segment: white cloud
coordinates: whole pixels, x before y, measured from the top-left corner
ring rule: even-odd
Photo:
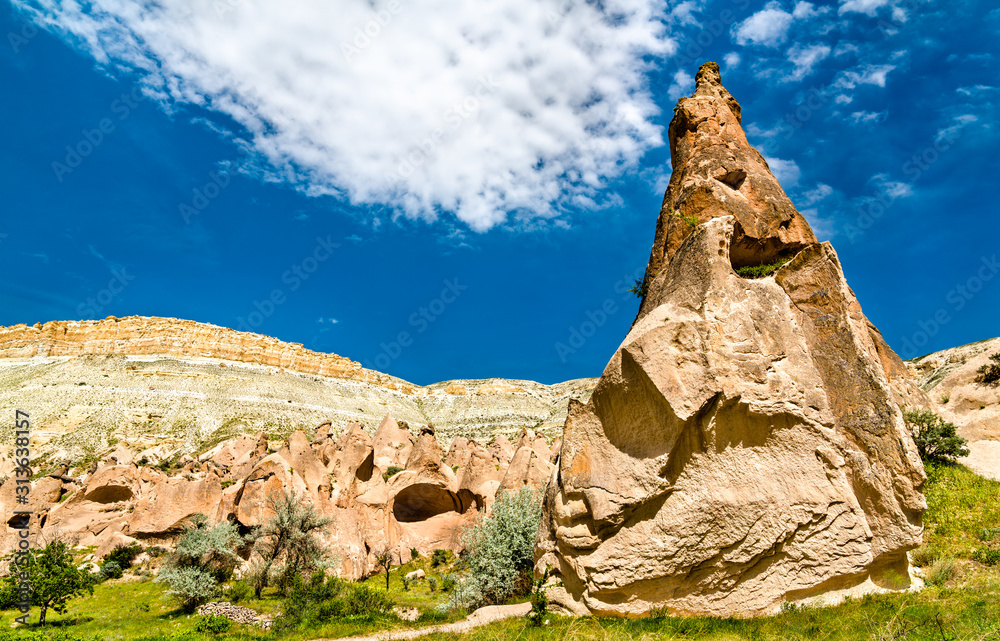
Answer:
[[[783,10],[780,3],[774,1],[768,3],[765,7],[734,27],[733,33],[738,44],[754,44],[774,47],[785,41],[790,26],[793,20],[793,15]]]
[[[783,80],[790,81],[799,81],[811,74],[814,66],[830,55],[831,50],[830,47],[822,44],[816,44],[808,46],[804,46],[796,44],[787,51],[788,60],[795,65],[795,69]]]
[[[958,93],[968,96],[981,95],[996,90],[996,87],[980,84],[967,87],[959,87],[957,90]]]
[[[822,183],[818,183],[815,189],[805,192],[803,196],[802,206],[807,207],[816,203],[830,196],[833,192],[833,188],[830,186]]]
[[[852,89],[861,84],[869,84],[884,87],[888,73],[897,67],[893,65],[863,65],[856,70],[853,70],[841,72],[833,84],[834,87],[846,89]]]
[[[697,3],[691,0],[687,0],[680,3],[671,10],[671,16],[677,24],[688,26],[699,26],[699,21],[693,14],[699,13],[701,9]]]
[[[691,93],[694,87],[694,77],[683,70],[678,70],[674,75],[673,83],[668,87],[668,96],[671,101],[677,101],[680,97],[685,96]]]
[[[613,0],[603,3],[526,0],[486,3],[428,0],[418,6],[406,0],[302,0],[297,3],[185,0],[136,3],[132,0],[98,0],[90,3],[14,0],[25,13],[68,38],[113,73],[137,71],[147,92],[169,109],[186,102],[226,114],[247,129],[242,146],[253,152],[267,179],[291,183],[309,194],[337,194],[357,203],[387,204],[411,217],[433,219],[442,211],[452,212],[474,230],[485,230],[509,217],[553,216],[578,197],[594,197],[606,180],[635,165],[646,149],[662,145],[661,128],[650,122],[658,110],[645,84],[648,57],[670,54],[676,46],[665,32],[663,0]]]
[[[739,53],[735,52],[730,52],[725,54],[723,58],[724,63],[727,70],[733,70],[739,67],[741,61],[741,57]]]
[[[820,241],[824,241],[829,240],[836,235],[836,229],[834,223],[830,218],[820,215],[816,208],[805,209],[800,212],[806,219],[815,234]]]
[[[952,125],[941,129],[936,133],[935,140],[937,142],[946,141],[952,143],[961,134],[961,130],[967,126],[980,120],[977,116],[970,114],[965,114],[954,117]]]
[[[863,111],[853,112],[850,116],[855,124],[868,124],[884,122],[888,115],[887,109],[880,112],[875,112]]]
[[[839,14],[854,12],[863,13],[870,16],[874,16],[878,8],[888,5],[891,0],[841,0],[841,5],[839,9]]]
[[[883,173],[872,176],[868,182],[872,184],[876,192],[892,200],[897,198],[910,196],[913,192],[912,186],[907,183],[889,180],[888,175]]]
[[[321,317],[317,319],[317,324],[328,324],[333,325],[339,323],[339,320],[335,318],[325,318]]]
[[[795,161],[791,160],[787,160],[765,156],[767,163],[775,177],[783,188],[786,190],[796,185],[801,174],[800,169]]]
[[[849,95],[843,94],[838,94],[834,99],[836,104],[848,104],[853,101],[853,97]]]
[[[813,4],[809,2],[798,2],[794,8],[792,14],[795,19],[806,19],[820,14],[820,12],[815,10]]]

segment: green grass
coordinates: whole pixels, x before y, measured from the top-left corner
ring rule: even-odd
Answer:
[[[691,618],[651,617],[628,620],[604,618],[568,618],[549,614],[547,626],[532,629],[524,619],[507,620],[460,635],[433,634],[423,638],[433,641],[459,639],[466,641],[518,640],[531,641],[649,641],[661,639],[703,641],[844,641],[893,639],[915,641],[967,640],[972,641],[1000,641],[1000,565],[990,567],[975,560],[984,549],[1000,549],[1000,483],[980,478],[962,466],[928,465],[925,545],[915,552],[928,576],[936,564],[935,583],[916,593],[870,595],[828,608],[790,608],[775,616],[750,619],[698,617]],[[50,614],[47,629],[40,638],[20,629],[8,638],[29,641],[56,641],[60,632],[84,638],[129,641],[165,641],[169,639],[224,639],[246,641],[276,639],[272,634],[237,624],[230,631],[216,636],[193,632],[199,618],[178,611],[160,583],[107,583],[98,586],[93,596],[72,601],[66,615]],[[404,591],[401,575],[418,568],[439,579],[455,567],[431,568],[428,556],[390,572],[390,596],[402,607],[415,607],[422,613],[430,613],[445,594],[431,593],[425,580]],[[428,626],[442,621],[425,618],[418,622],[341,620],[306,630],[298,630],[278,638],[290,641],[350,636],[392,629]],[[260,601],[250,600],[240,604],[266,614],[278,614],[282,603],[270,589]],[[16,613],[7,611],[0,614],[0,641],[8,641],[6,630]],[[373,586],[384,587],[384,574],[368,579]]]
[[[789,261],[789,258],[782,258],[772,263],[763,265],[741,267],[736,269],[736,272],[740,277],[754,279],[768,277]]]

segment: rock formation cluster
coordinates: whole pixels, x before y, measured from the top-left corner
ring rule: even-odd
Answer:
[[[536,543],[536,571],[549,565],[559,585],[550,589],[550,598],[571,612],[636,616],[660,606],[675,614],[749,615],[770,612],[782,604],[836,591],[905,587],[908,581],[906,552],[921,543],[924,471],[899,406],[928,403],[899,359],[863,314],[830,243],[820,243],[742,131],[740,106],[721,83],[718,66],[709,62],[698,71],[694,95],[680,100],[668,129],[673,170],[660,215],[644,282],[645,295],[633,326],[607,366],[588,403],[570,402],[556,474],[547,488],[542,525]],[[766,266],[755,277],[739,268]]]
[[[541,490],[551,475],[558,445],[550,446],[544,438],[525,428],[514,443],[501,434],[488,447],[464,438],[455,439],[446,454],[439,446],[432,426],[424,426],[416,433],[387,415],[371,437],[359,424],[347,425],[335,438],[328,422],[317,428],[311,438],[301,429],[284,441],[271,442],[263,433],[224,440],[197,457],[184,456],[177,461],[179,469],[161,465],[173,452],[163,444],[136,453],[122,446],[75,477],[69,475],[69,466],[34,482],[30,493],[31,531],[42,537],[62,536],[96,548],[98,558],[115,546],[136,540],[145,545],[169,545],[182,531],[182,525],[198,512],[215,522],[232,519],[244,532],[263,523],[272,513],[267,498],[274,492],[291,491],[335,521],[324,536],[327,547],[339,558],[341,576],[352,581],[375,571],[374,553],[387,545],[397,562],[409,560],[411,548],[428,555],[436,549],[461,550],[461,529],[475,521],[492,503],[501,489],[516,491],[525,485]],[[7,516],[17,507],[14,481],[0,484],[0,507]],[[15,516],[4,524],[0,538],[0,551],[9,551],[18,543]]]

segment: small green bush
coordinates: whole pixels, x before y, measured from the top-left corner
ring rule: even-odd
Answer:
[[[449,554],[447,550],[441,549],[435,549],[432,555],[431,562],[432,567],[437,567],[448,562]]]
[[[972,555],[973,559],[987,566],[994,566],[1000,564],[1000,550],[988,548],[979,548]]]
[[[219,634],[227,632],[232,628],[232,621],[224,616],[212,615],[200,617],[195,626],[195,630],[200,633],[204,633]]]
[[[764,278],[772,274],[789,261],[789,258],[782,258],[772,263],[762,265],[741,267],[736,269],[736,273],[742,278],[753,279]]]
[[[974,381],[978,383],[994,387],[1000,384],[1000,351],[988,357],[994,362],[982,366],[977,370],[978,374]]]
[[[532,581],[532,590],[530,599],[532,607],[530,612],[528,618],[532,625],[539,628],[544,623],[544,617],[547,611],[549,602],[546,591],[544,586],[548,579],[549,575],[549,567],[547,566],[541,578]]]
[[[435,592],[438,586],[438,582],[436,578],[432,576],[427,578],[428,587],[430,592]]]
[[[238,603],[246,600],[253,596],[255,590],[245,581],[241,580],[233,583],[229,588],[227,592],[228,599],[233,603]]]
[[[116,561],[106,561],[100,564],[100,574],[102,580],[114,579],[118,579],[122,577],[124,573],[123,569]]]
[[[634,286],[628,289],[628,292],[633,294],[638,298],[643,299],[647,296],[647,289],[646,284],[643,280],[635,279],[634,282]]]
[[[925,567],[930,565],[936,561],[938,557],[936,553],[926,546],[923,546],[914,550],[910,554],[913,564],[919,567]]]
[[[926,582],[931,585],[941,585],[954,576],[955,570],[955,560],[950,557],[944,557],[936,561],[928,570],[927,575]]]
[[[386,471],[382,476],[384,481],[388,481],[389,478],[400,472],[404,471],[405,468],[394,466],[389,466]]]
[[[411,554],[411,561],[414,560],[418,559],[420,556],[419,550],[415,548],[411,548],[410,552]]]
[[[953,462],[956,458],[968,455],[967,440],[957,435],[956,428],[954,424],[945,421],[939,416],[929,411],[905,411],[904,419],[912,435],[920,456],[924,462],[936,461],[943,462]]]
[[[457,581],[454,575],[450,574],[446,574],[442,579],[442,592],[449,592],[453,590],[456,585]]]

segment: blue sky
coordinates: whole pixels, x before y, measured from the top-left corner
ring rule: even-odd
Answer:
[[[256,331],[342,355],[417,383],[495,376],[553,382],[599,374],[633,320],[638,301],[623,290],[643,271],[670,168],[664,132],[677,97],[690,93],[698,64],[719,61],[724,82],[743,107],[744,128],[822,240],[831,240],[866,314],[904,358],[997,335],[1000,292],[997,204],[1000,10],[988,1],[847,0],[839,3],[627,0],[596,5],[568,0],[412,5],[403,1],[282,4],[280,14],[254,0],[166,1],[152,5],[114,0],[77,5],[20,1],[0,6],[0,267],[0,325],[130,315],[172,316]]]

